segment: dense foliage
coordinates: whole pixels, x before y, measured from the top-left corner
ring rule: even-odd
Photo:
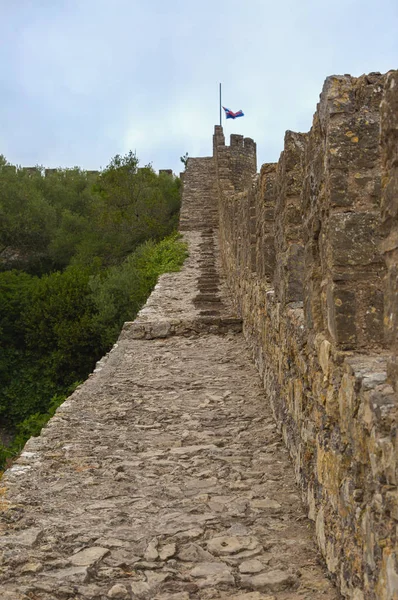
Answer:
[[[180,180],[165,174],[157,175],[150,166],[138,169],[138,160],[131,152],[124,157],[116,156],[99,175],[77,169],[56,170],[43,177],[42,169],[38,168],[33,172],[8,166],[4,158],[0,156],[0,255],[13,261],[14,265],[32,273],[39,274],[56,269],[64,269],[68,264],[96,266],[108,266],[118,264],[141,243],[148,239],[161,239],[176,228],[180,202]]]
[[[179,180],[166,174],[157,175],[150,166],[139,170],[137,158],[131,153],[124,157],[116,156],[107,168],[97,175],[77,169],[53,171],[44,177],[40,169],[34,172],[16,170],[0,158],[0,428],[14,433],[14,440],[8,448],[0,445],[0,462],[18,451],[30,435],[35,435],[77,383],[86,378],[96,362],[114,344],[124,320],[132,320],[146,299],[161,273],[179,269],[186,255],[186,248],[174,231],[177,223],[180,200]]]

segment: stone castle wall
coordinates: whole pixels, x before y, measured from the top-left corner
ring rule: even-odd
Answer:
[[[397,286],[398,262],[398,72],[394,71],[388,75],[385,87],[385,95],[381,107],[382,118],[381,129],[381,144],[383,164],[383,183],[382,212],[384,240],[381,247],[386,263],[387,268],[385,292],[385,340],[392,352],[389,356],[388,369],[390,378],[393,383],[395,389],[397,389],[398,373],[397,362],[398,350],[398,290]]]
[[[286,132],[284,149],[277,164],[263,164],[259,175],[255,175],[255,143],[234,135],[228,148],[221,128],[216,126],[213,145],[219,186],[220,240],[222,260],[232,294],[243,319],[245,333],[261,375],[277,421],[295,464],[295,472],[311,517],[315,521],[319,546],[345,598],[390,600],[398,597],[397,539],[398,503],[396,464],[396,399],[398,339],[398,73],[372,74],[356,78],[348,76],[330,77],[326,80],[309,134]],[[380,146],[380,104],[382,100],[381,141]]]
[[[216,125],[213,141],[213,157],[188,159],[180,222],[191,253],[181,273],[163,276],[134,323],[126,323],[115,349],[99,363],[95,374],[66,401],[38,438],[31,438],[20,457],[2,478],[1,505],[2,594],[11,600],[34,596],[44,600],[69,597],[148,597],[190,596],[212,598],[207,580],[197,585],[195,578],[223,574],[219,580],[227,597],[242,587],[291,596],[287,589],[297,589],[297,597],[333,597],[334,593],[315,571],[312,557],[298,578],[296,564],[283,556],[282,568],[248,578],[234,561],[211,568],[208,537],[227,531],[234,545],[253,540],[251,529],[241,528],[240,518],[261,531],[266,544],[273,538],[268,560],[280,560],[281,548],[298,545],[299,537],[285,539],[289,510],[267,497],[268,493],[287,495],[297,510],[298,498],[286,493],[284,464],[263,441],[263,433],[273,449],[279,443],[267,433],[275,427],[253,415],[268,401],[294,463],[296,478],[315,526],[319,547],[345,598],[353,600],[396,600],[398,596],[398,507],[396,434],[398,367],[398,74],[330,77],[326,80],[309,133],[287,132],[279,163],[263,165],[257,175],[255,142],[235,134],[227,147],[222,128]],[[244,333],[262,379],[265,394],[238,386],[250,380],[250,365],[233,363],[224,371],[234,350],[232,342],[243,326]],[[212,442],[228,432],[232,413],[222,407],[239,387],[235,412],[239,426],[230,431],[220,479],[211,476],[219,447]],[[211,529],[191,534],[199,540],[188,575],[185,567],[184,542],[169,535],[207,520]],[[173,559],[172,569],[155,578],[148,557],[157,560],[159,554]],[[180,490],[194,480],[201,494],[184,498],[189,515],[181,511]],[[183,456],[182,478],[177,486],[175,478],[176,456]],[[212,387],[221,374],[228,392],[216,395]],[[236,444],[245,435],[245,454],[235,458]],[[152,493],[156,502],[172,497],[169,507],[152,507]],[[197,471],[187,472],[186,454],[192,454]],[[203,375],[197,354],[213,363]],[[151,502],[133,505],[144,488]],[[203,431],[198,430],[198,416],[203,408]],[[139,413],[144,387],[148,402]],[[129,584],[119,566],[128,565]],[[232,492],[240,502],[228,508]],[[201,453],[209,450],[208,471]],[[169,431],[173,413],[179,427]],[[148,359],[143,357],[142,347],[149,347]],[[203,396],[204,381],[212,392]],[[182,412],[175,413],[178,394]],[[217,356],[228,341],[225,355]],[[243,504],[241,490],[249,492]],[[186,414],[191,400],[192,418]],[[247,463],[247,449],[254,461]],[[148,414],[156,415],[148,426]],[[172,461],[163,459],[170,450]]]

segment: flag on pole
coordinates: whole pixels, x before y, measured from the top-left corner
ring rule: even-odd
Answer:
[[[227,119],[235,119],[235,118],[244,116],[244,114],[241,109],[235,113],[231,110],[227,108],[223,107],[222,108],[224,109],[226,116]]]

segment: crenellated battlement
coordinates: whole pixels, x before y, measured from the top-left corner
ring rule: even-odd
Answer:
[[[215,126],[215,130],[213,138],[213,157],[216,161],[218,177],[221,185],[233,186],[234,191],[242,191],[250,184],[251,180],[257,169],[256,143],[250,138],[245,138],[243,135],[231,134],[230,139],[230,145],[226,146],[223,130],[221,126]]]
[[[52,168],[43,168],[39,166],[30,167],[26,167],[13,165],[0,165],[0,172],[9,173],[16,173],[19,171],[25,173],[30,176],[39,175],[43,177],[50,177],[60,172],[64,171],[64,169]],[[92,178],[99,176],[102,172],[98,170],[85,170],[87,177]],[[160,169],[158,172],[159,175],[167,175],[172,177],[173,173],[172,169]],[[145,170],[145,167],[137,169],[140,170]]]
[[[398,349],[397,220],[398,76],[395,71],[387,76],[376,73],[360,77],[334,76],[326,80],[309,133],[286,132],[283,151],[277,164],[264,164],[258,176],[253,178],[248,156],[251,142],[238,170],[232,148],[246,151],[246,141],[235,135],[227,152],[222,145],[222,130],[215,128],[215,156],[218,163],[221,254],[233,298],[243,318],[244,332],[261,375],[279,427],[295,464],[296,477],[316,527],[319,546],[346,599],[390,600],[398,595],[398,558],[396,529],[398,510],[396,443]]]

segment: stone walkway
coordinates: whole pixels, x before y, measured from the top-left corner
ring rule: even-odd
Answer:
[[[250,360],[240,331],[240,322],[226,299],[218,262],[216,230],[187,232],[191,254],[181,274],[164,275],[136,322],[127,324],[112,352],[100,362],[96,371],[61,407],[39,438],[30,439],[17,463],[2,477],[0,493],[0,568],[1,600],[153,599],[160,600],[238,599],[243,600],[336,600],[338,596],[318,558],[312,525],[306,518],[295,483],[289,459],[275,425],[256,371]],[[195,174],[195,181],[200,181],[200,169]],[[198,209],[194,219],[201,221]]]
[[[3,537],[2,598],[47,600],[68,598],[149,598],[183,600],[197,598],[294,599],[337,598],[318,563],[312,529],[305,517],[294,482],[293,472],[263,395],[258,376],[250,362],[241,335],[204,335],[195,337],[169,337],[163,340],[123,340],[109,357],[104,367],[68,400],[39,439],[31,441],[18,464],[8,473],[7,482],[13,481],[13,504],[6,513],[8,529]]]

